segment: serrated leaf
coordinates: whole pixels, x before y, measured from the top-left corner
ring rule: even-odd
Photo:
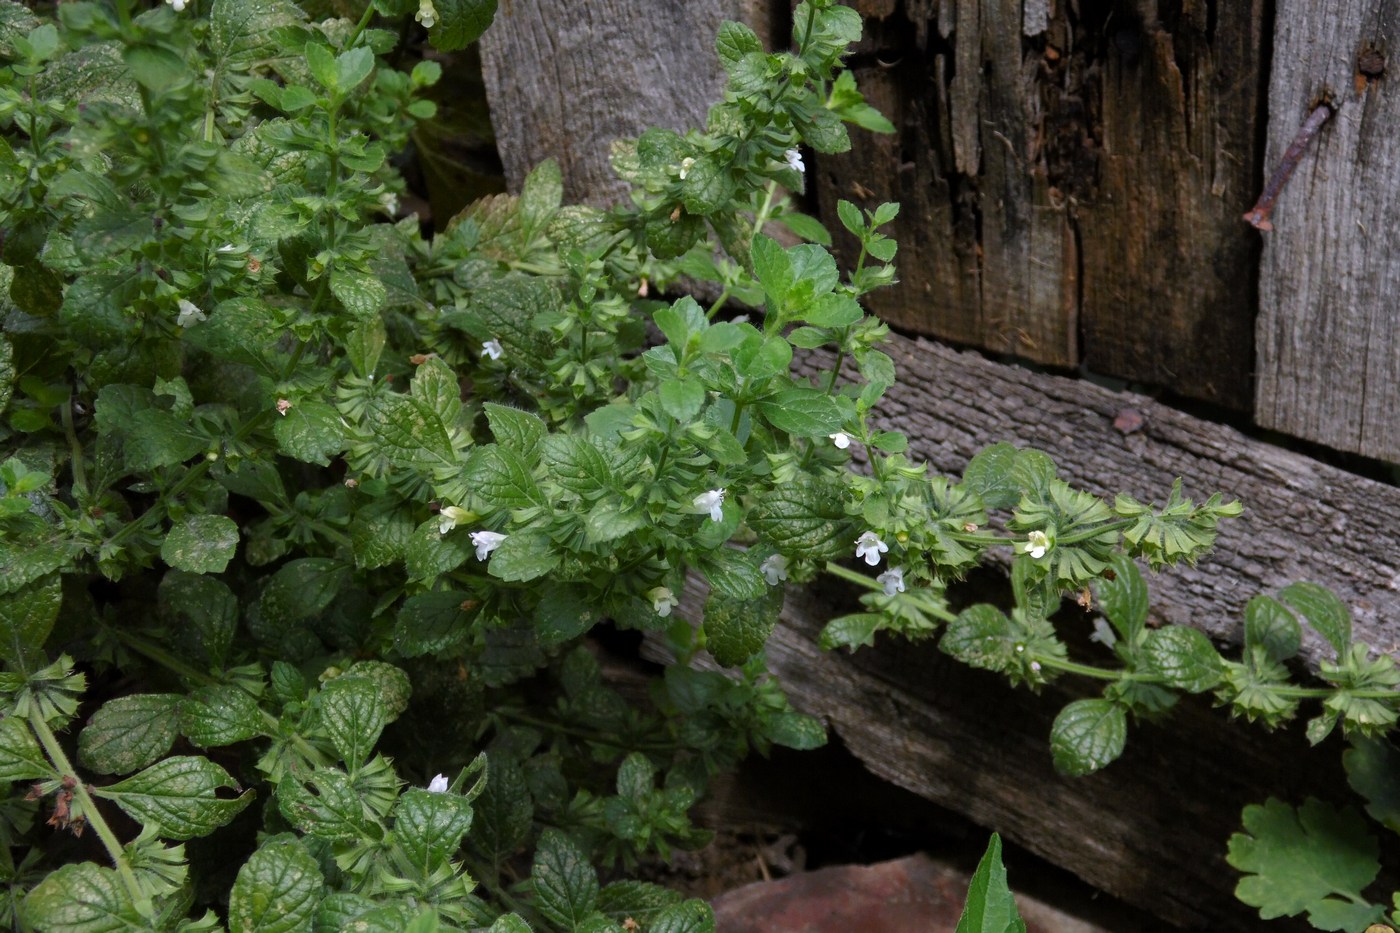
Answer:
[[[235,553],[239,537],[237,524],[224,515],[196,514],[187,516],[173,526],[161,546],[161,557],[171,568],[198,574],[223,572]]]
[[[587,495],[607,489],[612,485],[613,477],[607,462],[588,438],[578,434],[563,434],[555,433],[544,439],[541,450],[541,458],[551,478],[565,489],[580,495]]]
[[[1400,834],[1400,784],[1394,777],[1400,773],[1400,753],[1389,740],[1359,737],[1353,739],[1351,746],[1342,757],[1351,789],[1366,800],[1366,811],[1375,821]]]
[[[704,385],[691,379],[663,379],[657,388],[662,405],[667,414],[684,424],[693,420],[703,406],[707,395]]]
[[[493,863],[514,854],[526,838],[532,825],[534,810],[525,775],[518,763],[506,756],[493,753],[489,760],[486,785],[475,803],[475,821],[469,837],[470,845]]]
[[[1014,897],[1008,885],[1006,871],[1001,858],[1001,839],[993,832],[987,849],[970,881],[968,893],[955,933],[1025,933],[1027,927],[1018,912]]]
[[[279,626],[316,616],[324,610],[347,583],[350,573],[349,567],[340,561],[328,558],[301,558],[285,564],[270,578],[261,595],[259,606],[264,622]]]
[[[238,622],[238,603],[231,590],[219,579],[171,570],[162,580],[159,590],[159,601],[162,612],[173,618],[176,644],[185,646],[202,657],[213,667],[223,667]]]
[[[766,587],[756,598],[728,596],[718,588],[712,589],[705,603],[703,625],[707,648],[719,664],[726,667],[738,667],[763,648],[777,621],[783,602],[783,587]]]
[[[768,715],[763,726],[763,736],[776,745],[797,750],[809,750],[825,746],[827,739],[826,730],[819,719],[791,710]]]
[[[844,484],[805,476],[792,483],[784,484],[772,490],[756,504],[747,517],[748,525],[786,555],[807,557],[815,560],[830,559],[845,555],[856,536],[854,523],[846,514],[844,506],[847,496]]]
[[[1010,620],[1000,609],[988,604],[977,604],[962,611],[948,626],[940,642],[940,650],[971,666],[1002,672],[1009,670],[1015,662],[1015,631]]]
[[[361,660],[353,663],[346,671],[346,675],[368,679],[376,686],[387,721],[394,721],[407,709],[412,693],[411,683],[406,673],[395,665],[380,660]]]
[[[601,613],[593,607],[578,588],[567,584],[556,584],[545,589],[534,611],[533,619],[540,645],[548,649],[561,645],[586,632],[601,620]]]
[[[1200,693],[1215,687],[1221,680],[1223,669],[1220,657],[1207,637],[1201,631],[1183,626],[1170,625],[1150,632],[1144,641],[1142,656],[1145,668],[1164,677],[1169,686],[1192,693]]]
[[[24,898],[20,912],[29,926],[45,933],[135,933],[151,930],[150,923],[137,909],[130,894],[115,870],[102,867],[90,862],[63,865],[51,873]]]
[[[1324,637],[1337,653],[1339,659],[1347,653],[1352,639],[1352,624],[1348,608],[1334,593],[1322,586],[1307,582],[1296,582],[1279,591],[1279,598],[1297,611]]]
[[[704,556],[699,564],[714,592],[733,599],[748,600],[763,598],[769,589],[756,561],[745,552],[729,548],[721,548]]]
[[[498,444],[520,455],[527,463],[534,460],[538,446],[548,432],[544,421],[534,414],[494,403],[488,402],[482,406],[493,436]]]
[[[540,578],[554,569],[560,563],[562,556],[547,534],[540,532],[522,532],[508,535],[491,555],[489,569],[491,575],[503,581],[524,582]]]
[[[712,908],[705,901],[694,898],[663,909],[649,928],[649,933],[715,933],[715,920]]]
[[[541,833],[532,869],[531,884],[535,906],[545,918],[566,929],[575,929],[594,911],[599,891],[597,875],[585,851],[558,829],[550,828]]]
[[[126,774],[148,766],[169,751],[178,733],[177,711],[182,698],[175,694],[139,694],[110,700],[95,712],[79,737],[78,748],[79,761],[86,767],[100,774]]]
[[[652,919],[662,910],[680,903],[683,895],[657,884],[627,879],[608,884],[601,889],[597,903],[597,910],[617,922],[621,922],[630,917],[649,928]]]
[[[523,457],[509,448],[494,444],[478,447],[471,457],[466,468],[466,482],[471,490],[488,503],[491,508],[523,508],[532,505],[544,505],[545,501]]]
[[[820,647],[824,650],[833,650],[843,647],[853,652],[857,647],[874,647],[874,635],[886,626],[887,618],[884,614],[871,612],[849,614],[832,620],[824,627],[819,640]]]
[[[61,585],[56,578],[44,585],[34,586],[0,597],[0,657],[18,670],[26,670],[43,662],[42,648],[52,629],[62,603]],[[0,577],[11,568],[0,553]]]
[[[434,793],[418,788],[411,788],[403,793],[394,812],[395,818],[394,832],[396,841],[422,880],[428,881],[434,872],[447,865],[460,846],[472,823],[472,808],[461,795],[449,793]]]
[[[434,5],[438,14],[437,24],[429,31],[429,38],[434,48],[443,52],[457,51],[476,41],[491,23],[497,10],[497,0],[436,0]]]
[[[404,467],[427,469],[457,465],[457,458],[446,428],[437,414],[425,403],[410,396],[387,394],[377,398],[369,409],[367,423],[370,429],[383,446],[385,455]]]
[[[358,770],[369,757],[386,723],[386,718],[376,685],[368,679],[355,677],[347,674],[333,679],[324,685],[320,693],[321,721],[327,735],[345,763],[351,771]]]
[[[434,591],[409,597],[398,612],[394,632],[394,647],[406,657],[416,657],[428,654],[441,656],[453,654],[467,644],[471,637],[472,612],[466,607],[473,603],[470,594],[459,591]]]
[[[1127,730],[1126,716],[1122,707],[1110,701],[1101,699],[1082,699],[1070,703],[1060,711],[1053,724],[1050,738],[1053,761],[1057,771],[1068,776],[1082,776],[1099,770],[1118,758],[1125,746]]]
[[[1361,893],[1379,874],[1378,847],[1358,812],[1309,798],[1297,809],[1271,797],[1264,805],[1247,805],[1242,815],[1245,832],[1230,836],[1227,861],[1246,875],[1236,887],[1236,897],[1257,909],[1264,920],[1301,914],[1334,913],[1336,908],[1350,906],[1362,908],[1346,927],[1330,925],[1322,929],[1355,929],[1382,918],[1382,908],[1365,904]]]
[[[1149,597],[1145,581],[1132,559],[1121,553],[1113,555],[1109,562],[1113,575],[1112,580],[1105,576],[1098,581],[1096,588],[1100,606],[1131,652],[1136,650],[1145,630],[1149,605]]]
[[[822,438],[841,429],[845,418],[835,400],[824,393],[813,389],[795,388],[780,392],[773,396],[758,403],[757,407],[768,422],[778,429],[797,436]]]
[[[230,892],[229,905],[229,933],[310,933],[323,883],[323,877],[314,859],[290,836],[284,835],[268,841],[252,855],[240,870]]]
[[[22,717],[10,716],[0,720],[0,782],[11,781],[22,781],[41,778],[53,778],[58,774],[49,763],[33,734]]]
[[[245,690],[233,685],[218,685],[200,689],[179,704],[179,729],[194,744],[202,748],[218,747],[250,739],[264,734],[268,728],[261,710],[256,701]]]
[[[93,788],[94,795],[117,803],[124,811],[143,824],[157,824],[165,837],[183,840],[205,835],[225,824],[252,801],[253,791],[247,791],[232,799],[219,798],[216,792],[224,788],[238,788],[238,784],[218,765],[202,757],[178,756],[166,759],[117,784]]]
[[[1262,648],[1268,658],[1276,663],[1285,661],[1295,656],[1301,647],[1301,627],[1292,613],[1280,603],[1269,596],[1260,594],[1252,597],[1246,605],[1245,616],[1245,645],[1247,650],[1256,646]]]
[[[276,797],[279,810],[289,823],[301,831],[320,838],[341,842],[355,842],[367,837],[374,838],[379,834],[366,811],[366,804],[346,773],[336,768],[318,767],[304,780],[284,779],[276,786]]]
[[[281,452],[297,460],[324,466],[329,465],[329,457],[340,453],[346,449],[346,433],[339,412],[327,403],[316,400],[304,400],[294,405],[273,423],[273,432]]]
[[[456,569],[474,552],[470,536],[465,530],[457,529],[446,535],[441,534],[438,519],[429,519],[414,530],[406,546],[404,558],[406,568],[411,578],[417,580],[431,580],[439,575]]]

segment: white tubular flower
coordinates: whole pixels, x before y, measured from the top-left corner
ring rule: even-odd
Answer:
[[[863,558],[869,566],[875,566],[879,564],[882,554],[888,551],[888,547],[874,532],[868,531],[857,538],[855,556],[859,558]]]
[[[1026,542],[1020,546],[1023,552],[1030,555],[1034,559],[1041,559],[1052,546],[1047,533],[1042,530],[1030,531]]]
[[[850,446],[851,440],[850,436],[843,432],[838,432],[827,435],[838,449],[846,449]]]
[[[688,157],[681,161],[679,169],[679,179],[685,180],[690,170],[694,166],[696,159]]]
[[[207,315],[196,305],[185,299],[179,299],[177,303],[179,310],[176,322],[181,328],[186,328],[196,323],[207,320]]]
[[[431,779],[427,789],[429,793],[445,793],[449,788],[449,780],[444,774],[438,774]]]
[[[216,252],[221,254],[230,253],[237,251],[236,245],[232,243],[227,243],[217,248]]]
[[[721,488],[708,491],[696,497],[693,501],[693,505],[698,512],[708,512],[710,517],[713,521],[718,522],[722,520],[722,506],[726,493],[725,489]]]
[[[666,587],[655,587],[647,592],[646,596],[651,599],[655,612],[661,617],[668,617],[674,607],[678,605],[678,601],[670,589]]]
[[[275,406],[276,410],[280,415],[285,417],[287,413],[293,406],[292,402],[287,399],[278,399]]]
[[[418,10],[415,14],[415,20],[422,24],[426,28],[432,28],[436,23],[438,16],[437,12],[431,0],[420,0]]]
[[[1094,631],[1089,637],[1090,641],[1097,642],[1109,648],[1113,648],[1117,641],[1117,637],[1115,633],[1108,623],[1102,617],[1094,619]]]
[[[775,586],[788,579],[787,569],[788,565],[787,559],[782,554],[772,554],[761,563],[759,568],[769,586]]]
[[[805,173],[805,166],[800,151],[795,148],[786,150],[784,156],[787,166],[794,171],[800,174]]]
[[[177,12],[183,12],[187,4],[187,0],[165,0],[165,2],[173,8]]]
[[[471,520],[474,516],[466,510],[456,506],[448,506],[441,509],[439,513],[439,530],[441,535],[445,535],[459,524]],[[473,538],[475,544],[475,535]]]
[[[877,576],[876,581],[883,585],[885,596],[892,596],[905,591],[904,574],[902,568],[892,568]]]
[[[490,339],[482,344],[482,356],[488,357],[492,360],[499,360],[503,355],[503,348],[497,339]]]
[[[475,547],[475,553],[478,561],[485,561],[488,557],[508,537],[506,535],[490,531],[482,531],[478,532],[472,532],[470,536],[472,543]]]

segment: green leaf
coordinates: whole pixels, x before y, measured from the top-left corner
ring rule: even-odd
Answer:
[[[541,596],[534,613],[533,621],[541,646],[548,649],[561,645],[586,632],[601,620],[601,614],[586,598],[579,588],[566,584],[556,584],[546,589]]]
[[[438,14],[437,24],[429,31],[429,38],[434,48],[443,52],[457,51],[476,41],[491,23],[497,10],[497,0],[435,0],[434,5]]]
[[[844,647],[853,652],[857,647],[874,647],[874,634],[886,627],[888,620],[884,613],[872,612],[864,612],[840,616],[830,621],[824,628],[820,636],[819,645],[824,650],[833,650]]]
[[[508,535],[490,556],[489,573],[500,580],[523,582],[540,578],[554,569],[563,558],[547,534],[540,532],[522,532]]]
[[[722,65],[728,70],[745,55],[751,53],[759,53],[763,51],[761,43],[756,34],[747,26],[737,22],[727,21],[720,26],[716,41],[716,51]]]
[[[815,560],[832,559],[848,554],[857,535],[855,525],[844,508],[848,493],[844,483],[800,475],[794,482],[777,486],[760,499],[747,516],[749,527],[786,555],[807,557]]]
[[[514,854],[527,837],[532,825],[534,810],[525,775],[519,764],[507,756],[493,752],[489,760],[487,781],[484,790],[475,803],[475,822],[469,837],[469,844],[493,863]]]
[[[546,502],[522,456],[509,448],[495,443],[476,448],[466,467],[466,481],[470,489],[492,508],[523,508],[532,505],[542,505]]]
[[[315,80],[328,90],[336,91],[337,73],[335,59],[332,50],[327,46],[318,41],[306,42],[303,52],[309,70]]]
[[[321,613],[347,584],[351,569],[340,561],[328,558],[301,558],[285,564],[270,578],[261,595],[259,606],[264,622],[271,625],[283,625],[312,617]]]
[[[353,91],[372,71],[375,65],[373,52],[365,46],[359,46],[340,53],[335,58],[336,74],[336,85],[341,91],[348,92]]]
[[[722,548],[703,556],[699,563],[714,592],[733,599],[750,600],[763,598],[769,589],[756,561],[746,552],[728,548]]]
[[[726,667],[738,667],[763,648],[777,621],[783,602],[783,587],[767,587],[758,597],[738,598],[726,595],[717,588],[712,589],[705,603],[703,625],[707,648],[719,664]]]
[[[681,423],[686,423],[694,419],[704,404],[707,394],[703,384],[692,379],[663,379],[658,387],[658,393],[666,413]]]
[[[218,765],[202,757],[178,756],[166,759],[123,781],[92,790],[96,796],[113,801],[140,823],[159,825],[162,835],[176,839],[188,839],[208,834],[229,821],[252,801],[253,791],[247,791],[232,799],[219,798],[215,792],[224,788],[238,788],[237,783]]]
[[[1082,776],[1099,770],[1118,758],[1125,746],[1127,730],[1126,716],[1122,707],[1110,701],[1101,699],[1083,699],[1072,702],[1062,709],[1055,719],[1051,733],[1051,748],[1054,764],[1057,771],[1068,776]]]
[[[765,738],[777,745],[797,750],[809,750],[825,746],[827,739],[826,729],[817,718],[792,711],[786,711],[768,715],[765,719],[762,732]]]
[[[437,466],[451,467],[457,465],[456,454],[447,430],[439,416],[425,403],[410,396],[388,394],[377,397],[368,410],[367,425],[383,446],[385,455],[398,464],[410,468],[430,469]]]
[[[1347,653],[1352,639],[1352,623],[1348,608],[1334,593],[1322,586],[1307,582],[1295,582],[1279,592],[1280,599],[1297,611],[1327,640],[1337,653],[1339,659]]]
[[[89,769],[102,774],[117,774],[130,773],[148,766],[169,751],[178,733],[177,711],[182,698],[174,694],[139,694],[109,700],[95,713],[79,737],[78,752],[80,762]]]
[[[703,216],[716,212],[726,206],[735,193],[736,183],[728,166],[712,156],[703,156],[696,158],[681,182],[680,198],[685,210],[691,214]]]
[[[857,301],[847,296],[828,292],[799,311],[796,317],[814,326],[827,327],[845,327],[857,323],[865,316]]]
[[[322,890],[323,878],[315,860],[288,834],[266,841],[241,868],[230,892],[228,916],[230,933],[311,933],[313,919]]]
[[[336,768],[318,767],[307,777],[301,780],[285,778],[276,786],[276,798],[280,812],[292,826],[318,838],[339,842],[357,842],[380,835],[367,812],[367,804],[346,773]]]
[[[238,603],[229,587],[219,579],[178,571],[170,571],[163,578],[159,588],[159,604],[163,615],[173,623],[175,645],[189,649],[192,653],[205,659],[210,666],[220,669],[224,665],[238,621]]]
[[[12,397],[13,385],[16,380],[16,374],[14,366],[12,345],[4,336],[0,334],[0,413],[3,413]]]
[[[257,702],[245,690],[233,685],[217,685],[200,689],[181,702],[179,709],[179,729],[194,744],[202,748],[225,746],[266,734],[268,725]]]
[[[1001,672],[1009,671],[1016,662],[1015,650],[1016,633],[1009,618],[1000,609],[988,604],[977,604],[964,610],[950,623],[940,642],[940,650],[971,666]]]
[[[411,534],[405,550],[404,559],[406,568],[411,578],[417,580],[431,580],[439,575],[456,569],[474,552],[469,534],[464,529],[455,529],[447,535],[440,534],[439,520],[433,518],[423,523]]]
[[[712,908],[703,900],[693,898],[663,909],[649,928],[649,933],[715,933],[715,920]]]
[[[955,933],[1025,933],[1027,927],[1018,912],[1013,894],[1008,886],[1006,872],[1001,855],[1001,841],[998,834],[993,833],[987,849],[971,879],[966,902]]]
[[[552,480],[571,492],[586,496],[608,489],[613,485],[613,476],[608,464],[593,442],[587,436],[571,433],[554,433],[545,438],[541,447],[541,458]]]
[[[321,719],[323,728],[342,759],[351,771],[358,770],[369,757],[386,723],[385,712],[377,687],[372,681],[346,674],[333,679],[324,685],[320,694]]]
[[[599,892],[597,874],[585,852],[560,830],[549,827],[541,834],[532,869],[531,884],[535,906],[546,919],[559,926],[571,930],[576,929],[595,909]]]
[[[1283,662],[1295,656],[1301,647],[1301,628],[1295,616],[1283,605],[1269,596],[1260,594],[1252,597],[1246,605],[1245,618],[1245,645],[1247,651],[1255,647],[1261,648],[1272,662]]]
[[[281,452],[299,461],[325,466],[330,464],[329,457],[340,453],[346,449],[346,433],[339,412],[329,404],[316,400],[304,400],[295,404],[274,421],[273,430]]]
[[[428,654],[441,656],[454,654],[470,641],[472,630],[471,625],[473,616],[467,607],[473,602],[471,595],[460,591],[434,591],[415,595],[406,599],[397,615],[394,633],[395,648],[406,657],[416,657]]]
[[[401,795],[395,810],[394,834],[398,845],[423,881],[427,881],[437,871],[447,865],[460,846],[472,823],[472,809],[462,796],[450,792],[435,793],[419,788],[410,788]]]
[[[1400,751],[1387,739],[1357,737],[1352,739],[1351,747],[1342,756],[1351,789],[1366,800],[1366,811],[1375,821],[1400,834],[1400,781],[1395,780],[1400,771]]]
[[[189,72],[182,57],[173,49],[161,45],[145,44],[124,47],[122,54],[133,78],[144,87],[154,91],[165,90],[188,76]]]
[[[776,312],[781,311],[785,299],[794,282],[793,264],[789,255],[776,241],[765,235],[759,234],[754,237],[751,253],[755,276],[763,287]]]
[[[128,890],[115,870],[98,866],[92,862],[66,864],[51,873],[24,898],[20,911],[26,923],[34,929],[48,933],[149,933],[151,924],[137,909]]]
[[[1113,555],[1109,562],[1113,575],[1111,579],[1106,575],[1097,582],[1096,588],[1101,608],[1128,647],[1130,654],[1135,651],[1143,636],[1148,616],[1149,598],[1145,582],[1135,562],[1126,555],[1118,553]]]
[[[810,437],[825,437],[829,434],[841,430],[845,418],[835,400],[824,393],[813,389],[795,388],[780,392],[766,400],[759,402],[757,406],[768,422],[778,429],[797,436]]]
[[[0,782],[26,780],[57,777],[57,772],[49,763],[33,734],[22,717],[9,716],[0,720]]]
[[[1331,922],[1321,929],[1358,930],[1382,918],[1382,907],[1365,904],[1361,893],[1379,874],[1378,845],[1358,812],[1309,798],[1297,809],[1271,797],[1264,805],[1247,805],[1242,815],[1245,832],[1231,835],[1226,861],[1245,874],[1236,887],[1236,898],[1258,909],[1262,920],[1308,913],[1313,920],[1321,913],[1333,916],[1338,908],[1350,908],[1344,926]]]
[[[61,585],[56,577],[44,585],[31,587],[0,597],[0,657],[18,670],[27,670],[44,662],[42,648],[54,625],[62,602]],[[0,574],[7,574],[11,569],[0,554]]]
[[[195,514],[184,517],[172,527],[161,546],[161,557],[171,568],[198,574],[223,572],[235,553],[239,537],[237,524],[225,515]]]
[[[548,432],[545,422],[534,414],[494,403],[488,402],[482,406],[493,436],[498,444],[520,456],[526,462],[534,462],[538,447]]]
[[[388,722],[396,719],[407,709],[412,693],[412,687],[407,674],[393,664],[377,660],[361,660],[353,663],[346,671],[347,675],[368,679],[376,686]]]
[[[1183,626],[1170,625],[1149,632],[1143,644],[1143,659],[1145,668],[1163,676],[1169,686],[1192,693],[1200,693],[1215,687],[1222,679],[1223,669],[1220,657],[1208,638],[1201,631]]]

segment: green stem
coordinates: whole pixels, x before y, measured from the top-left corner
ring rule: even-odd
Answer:
[[[1062,536],[1056,535],[1056,546],[1075,544],[1095,537],[1104,533],[1121,531],[1135,524],[1135,519],[1121,519],[1106,524],[1084,529],[1074,533]]]
[[[367,3],[364,11],[354,30],[346,43],[346,49],[353,48],[360,37],[368,26],[373,17],[375,10],[374,3]]]
[[[496,712],[502,718],[591,742],[595,742],[638,751],[673,752],[677,749],[676,743],[654,740],[640,740],[630,741],[621,736],[606,734],[539,718],[509,709],[501,709]]]
[[[714,303],[708,310],[706,315],[707,319],[712,321],[718,312],[724,306],[731,294],[728,285],[722,291]]]
[[[1159,683],[1163,682],[1160,678],[1148,677],[1133,675],[1126,671],[1105,669],[1058,658],[1035,655],[1032,659],[1045,667],[1100,680],[1119,681],[1126,679],[1131,676],[1135,680],[1144,683]]]
[[[74,427],[72,413],[73,397],[71,396],[61,406],[60,415],[64,432],[70,448],[71,467],[75,499],[85,498],[88,492],[88,485],[86,480],[82,446],[79,442]]]
[[[72,765],[57,738],[44,720],[42,714],[35,710],[28,718],[30,726],[38,738],[51,762],[64,776],[73,778],[75,783],[72,791],[80,802],[88,822],[93,827],[134,901],[139,904],[147,900],[126,857],[121,843],[98,809],[94,800]]]

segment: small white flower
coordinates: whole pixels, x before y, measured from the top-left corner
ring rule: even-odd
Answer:
[[[490,339],[482,344],[482,356],[488,357],[492,360],[499,360],[503,354],[503,348],[497,339]]]
[[[470,538],[475,548],[476,557],[478,561],[485,561],[492,552],[500,546],[507,536],[496,532],[489,531],[471,532]]]
[[[397,215],[399,207],[399,200],[397,194],[394,192],[386,190],[380,194],[377,200],[382,211],[388,216],[393,217]]]
[[[1031,670],[1038,673],[1042,670],[1041,664],[1037,661],[1033,661],[1030,666]]]
[[[216,252],[221,253],[228,253],[235,252],[237,249],[236,245],[232,243],[227,243],[216,249]]]
[[[795,148],[786,150],[784,156],[787,166],[792,170],[800,174],[805,173],[805,166],[800,151]]]
[[[882,554],[888,551],[888,546],[873,532],[867,531],[857,539],[855,557],[864,559],[869,566],[875,566],[879,564]]]
[[[893,596],[906,590],[902,568],[892,568],[877,576],[876,580],[883,585],[885,596]]]
[[[1029,554],[1034,559],[1041,559],[1047,552],[1052,547],[1048,536],[1045,531],[1035,530],[1028,533],[1028,540],[1022,545],[1023,553]]]
[[[669,588],[663,586],[654,588],[648,591],[647,597],[651,598],[655,612],[662,617],[668,617],[671,613],[672,609],[679,604],[677,599]]]
[[[426,28],[432,28],[436,23],[438,16],[437,12],[431,0],[420,0],[418,10],[415,15],[415,19]]]
[[[474,516],[466,510],[456,506],[448,506],[441,509],[439,513],[439,529],[441,535],[445,535],[460,523],[471,520]],[[475,544],[475,535],[472,536]]]
[[[845,432],[838,432],[827,435],[838,449],[846,449],[850,446],[851,438]]]
[[[708,512],[711,519],[717,523],[723,519],[722,506],[726,493],[725,489],[721,488],[708,491],[696,497],[693,501],[693,505],[698,512]]]
[[[438,774],[431,779],[427,789],[429,793],[444,793],[448,790],[450,782],[446,776],[442,774]]]
[[[772,554],[761,563],[759,568],[769,586],[773,586],[788,579],[787,569],[788,565],[787,559],[782,554]]]
[[[1108,623],[1101,617],[1094,619],[1094,631],[1089,637],[1090,641],[1097,642],[1109,648],[1113,648],[1117,641],[1117,637],[1115,633]]]
[[[169,5],[171,5],[176,12],[182,12],[185,8],[187,4],[187,0],[164,0]]]
[[[287,413],[293,406],[292,402],[287,399],[278,399],[275,407],[280,416],[285,416]]]
[[[685,180],[690,170],[694,165],[696,160],[694,158],[688,157],[681,161],[679,171],[679,177],[681,180]]]
[[[179,299],[177,303],[179,309],[176,324],[184,329],[193,324],[207,320],[207,315],[196,305],[185,299]]]

